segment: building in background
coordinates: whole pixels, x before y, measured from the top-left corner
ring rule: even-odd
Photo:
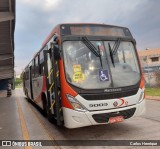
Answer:
[[[149,86],[159,86],[160,84],[160,49],[147,49],[145,50],[139,50],[138,52],[142,66],[143,72],[145,77],[146,85]]]
[[[14,33],[15,27],[16,9],[16,0],[0,0],[0,91],[7,90],[8,85],[11,84],[12,86],[13,89],[14,87]]]

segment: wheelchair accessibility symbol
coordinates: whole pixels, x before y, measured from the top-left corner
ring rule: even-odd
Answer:
[[[99,70],[99,75],[100,81],[109,81],[109,79],[108,70]]]

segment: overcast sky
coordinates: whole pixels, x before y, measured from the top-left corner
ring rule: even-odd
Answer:
[[[16,0],[16,19],[15,42],[15,69],[18,75],[28,63],[36,52],[40,49],[42,43],[54,26],[60,23],[88,22],[90,23],[95,22],[128,27],[133,35],[137,42],[137,48],[142,50],[148,48],[160,48],[160,0]]]

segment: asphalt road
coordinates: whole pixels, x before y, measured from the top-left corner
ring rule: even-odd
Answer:
[[[120,123],[105,125],[92,126],[74,129],[68,129],[63,127],[59,128],[54,124],[50,123],[33,104],[29,103],[24,97],[23,93],[21,89],[16,89],[11,98],[12,102],[15,101],[16,106],[14,107],[18,109],[13,112],[18,112],[15,116],[17,128],[13,133],[17,133],[17,139],[22,138],[20,139],[43,140],[53,140],[53,142],[56,146],[56,148],[84,148],[123,148],[138,148],[140,147],[132,146],[125,146],[121,147],[117,146],[118,147],[112,146],[108,147],[104,146],[91,146],[93,147],[85,146],[62,146],[58,144],[56,140],[130,140],[134,142],[134,140],[160,140],[160,101],[150,100],[146,100],[146,112],[143,116],[130,119]],[[6,134],[2,134],[4,139],[16,139],[16,135],[12,135],[11,134],[12,138],[4,135]],[[159,148],[160,147],[142,147],[139,148]],[[0,140],[2,137],[0,132],[0,134]],[[53,147],[45,147],[48,148],[55,148]],[[19,122],[17,115],[19,115]],[[45,148],[43,147],[37,147],[40,148]]]

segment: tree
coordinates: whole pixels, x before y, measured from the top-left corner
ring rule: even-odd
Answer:
[[[16,78],[15,82],[15,86],[20,85],[18,84],[22,84],[22,79],[20,78]]]

